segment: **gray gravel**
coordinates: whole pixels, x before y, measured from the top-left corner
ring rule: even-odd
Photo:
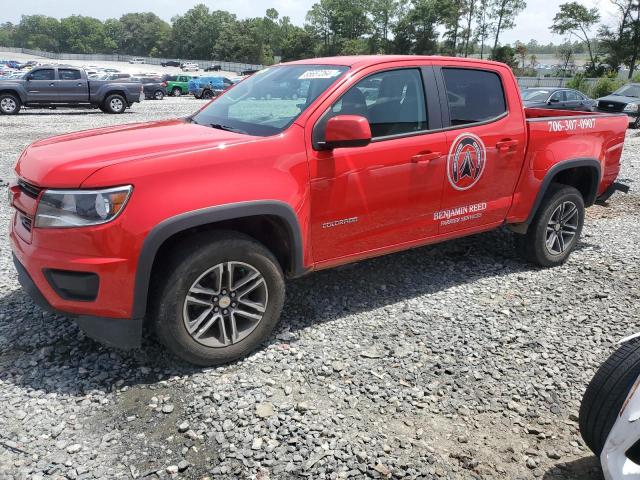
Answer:
[[[39,311],[19,288],[11,262],[6,232],[10,213],[5,201],[0,204],[0,478],[194,478],[314,479],[333,478],[492,478],[601,479],[596,462],[579,437],[576,420],[582,392],[600,362],[611,352],[617,339],[639,330],[639,317],[640,136],[629,132],[621,177],[634,189],[629,195],[616,195],[607,207],[594,207],[588,211],[582,242],[567,264],[552,270],[536,269],[520,262],[513,252],[510,233],[499,231],[393,255],[313,275],[290,283],[282,322],[269,342],[245,360],[220,368],[196,369],[175,360],[147,338],[141,351],[125,352],[105,348],[88,339],[68,319]],[[0,176],[4,188],[19,152],[34,139],[80,129],[183,115],[203,104],[191,97],[144,103],[118,117],[94,111],[30,110],[12,118],[0,117]]]

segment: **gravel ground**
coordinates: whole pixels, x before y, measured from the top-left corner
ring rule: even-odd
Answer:
[[[38,310],[18,287],[5,234],[10,213],[5,201],[0,204],[0,401],[0,478],[253,478],[257,479],[330,478],[490,478],[601,479],[597,463],[578,436],[576,417],[582,392],[601,361],[611,352],[617,339],[639,330],[639,225],[640,136],[629,132],[621,177],[634,191],[614,196],[609,206],[589,209],[582,241],[566,265],[552,270],[535,269],[519,261],[512,250],[510,233],[498,231],[363,262],[290,282],[282,322],[269,342],[245,360],[219,368],[196,369],[175,360],[147,338],[141,351],[125,352],[105,348],[88,339],[67,319]],[[203,104],[193,98],[168,98],[161,102],[147,101],[120,116],[76,110],[29,110],[14,118],[0,117],[0,177],[5,185],[19,152],[34,139],[80,129],[182,115]]]

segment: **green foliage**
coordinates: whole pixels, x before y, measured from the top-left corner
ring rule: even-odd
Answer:
[[[592,90],[589,84],[586,80],[587,76],[583,73],[577,73],[574,77],[569,80],[566,85],[568,88],[572,88],[578,90],[587,95],[592,95]]]
[[[597,98],[605,96],[610,94],[622,86],[624,83],[623,81],[617,78],[610,76],[602,76],[598,81],[593,88],[591,94],[593,98]]]
[[[517,67],[518,63],[516,56],[515,50],[509,46],[503,46],[501,47],[497,47],[493,52],[490,58],[492,60],[504,63],[511,67],[513,69]]]
[[[640,83],[640,72],[638,73],[636,73],[632,78],[632,82],[635,83]]]

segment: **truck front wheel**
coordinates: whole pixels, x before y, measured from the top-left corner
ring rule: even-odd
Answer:
[[[172,255],[155,277],[151,300],[156,333],[159,340],[176,355],[191,363],[206,366],[229,362],[247,355],[269,336],[279,319],[284,300],[285,287],[283,274],[279,264],[271,252],[261,244],[246,235],[230,232],[217,232],[216,234],[193,238]]]
[[[525,259],[535,264],[546,267],[550,267],[562,264],[569,256],[577,244],[583,227],[585,207],[582,195],[575,187],[559,184],[551,184],[525,235],[516,235],[516,243],[519,251]]]
[[[21,103],[19,98],[12,94],[7,93],[0,95],[0,113],[4,115],[14,115],[18,113],[21,107]]]
[[[125,99],[121,95],[117,94],[113,94],[108,96],[105,100],[104,105],[104,109],[106,113],[119,114],[124,112],[127,106]]]

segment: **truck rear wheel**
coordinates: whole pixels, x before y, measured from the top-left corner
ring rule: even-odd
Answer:
[[[207,89],[208,90],[204,90],[201,96],[202,99],[210,99],[214,97],[215,96],[213,92],[211,90]]]
[[[595,455],[600,456],[607,439],[618,417],[620,411],[634,383],[640,374],[640,339],[636,338],[624,344],[609,357],[600,367],[586,389],[581,403],[579,415],[579,425],[581,434],[587,446],[592,450]]]
[[[525,235],[516,235],[516,244],[521,255],[527,260],[535,264],[546,267],[551,267],[564,263],[577,244],[583,227],[585,206],[581,193],[575,187],[559,184],[551,184]]]
[[[285,286],[283,273],[273,254],[261,244],[246,235],[230,232],[217,232],[216,234],[198,237],[189,242],[173,255],[155,279],[151,300],[157,338],[172,352],[190,363],[206,366],[229,362],[247,355],[269,336],[279,319],[284,301]]]
[[[21,101],[16,95],[8,93],[0,94],[0,113],[4,115],[13,115],[17,114],[20,110],[21,106]]]
[[[115,114],[119,114],[124,112],[127,106],[126,100],[122,96],[118,94],[113,94],[106,97],[104,104],[104,108],[107,113]]]

